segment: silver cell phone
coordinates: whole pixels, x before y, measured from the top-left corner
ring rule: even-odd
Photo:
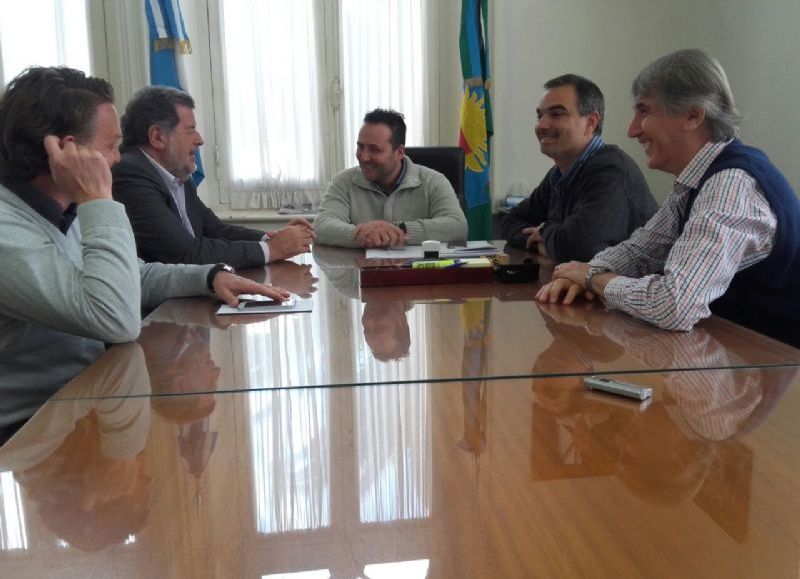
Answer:
[[[584,378],[584,382],[590,390],[597,390],[639,400],[646,400],[652,396],[652,388],[646,387],[611,379],[606,377],[594,375]]]

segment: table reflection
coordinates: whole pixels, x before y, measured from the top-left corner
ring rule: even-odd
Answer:
[[[210,326],[220,322],[213,314],[213,307],[200,307],[187,301],[174,301],[165,305],[148,318],[147,324],[143,328],[138,342],[144,353],[151,380],[153,397],[150,403],[153,411],[170,423],[175,425],[177,446],[184,461],[185,468],[197,478],[201,476],[215,448],[218,433],[210,427],[209,415],[215,410],[215,393],[221,371],[212,358],[210,350]],[[190,397],[181,397],[180,394],[198,394]]]
[[[312,264],[303,262],[305,257],[302,253],[291,260],[283,260],[271,263],[261,268],[249,269],[242,273],[261,283],[269,284],[283,288],[304,299],[309,299],[317,290],[316,284],[319,280],[312,274]]]
[[[26,525],[33,513],[26,513],[21,498],[25,497],[28,507],[33,507],[36,518],[65,543],[83,551],[94,551],[122,542],[142,528],[149,509],[151,482],[144,451],[150,423],[149,402],[150,385],[141,348],[136,344],[124,344],[110,349],[92,366],[65,385],[60,402],[49,402],[0,449],[0,471],[3,471],[1,529],[17,528],[18,541],[3,548],[25,548]],[[13,470],[14,485],[9,476]]]
[[[540,356],[536,364],[548,371],[592,371],[578,347],[574,357],[556,347],[567,342],[566,335],[578,336],[583,348],[592,343],[591,333],[604,336],[603,354],[609,354],[608,341],[649,365],[684,367],[699,359],[713,369],[657,375],[622,375],[620,379],[654,386],[654,400],[640,403],[601,394],[587,393],[580,377],[532,379],[533,399],[531,441],[531,476],[537,480],[605,476],[615,476],[640,499],[660,504],[673,504],[693,500],[736,540],[743,541],[747,532],[753,453],[737,440],[758,426],[772,410],[796,374],[796,368],[769,369],[759,368],[729,369],[736,354],[736,344],[724,344],[701,328],[689,333],[653,333],[626,320],[596,315],[593,309],[576,309],[563,316],[565,308],[558,306],[541,307],[550,320],[548,326],[556,337],[554,345]]]

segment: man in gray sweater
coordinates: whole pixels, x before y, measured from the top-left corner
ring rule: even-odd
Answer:
[[[118,145],[121,135],[110,84],[69,68],[29,68],[11,82],[0,99],[0,232],[0,260],[5,274],[0,277],[0,387],[5,397],[53,391],[84,369],[104,351],[104,344],[131,341],[139,335],[142,308],[151,309],[167,298],[194,295],[213,295],[234,306],[240,293],[257,293],[281,300],[289,293],[239,277],[220,264],[214,266],[145,264],[137,259],[133,234],[123,206],[112,200],[110,166],[119,160]],[[0,403],[0,426],[27,417],[3,415]]]
[[[362,247],[369,248],[419,244],[428,239],[447,242],[465,240],[467,236],[467,223],[452,186],[444,175],[426,167],[414,164],[404,153],[406,126],[402,115],[392,110],[377,109],[364,116],[364,124],[359,132],[356,156],[360,166],[348,169],[334,177],[322,201],[315,224],[318,243],[346,247]]]

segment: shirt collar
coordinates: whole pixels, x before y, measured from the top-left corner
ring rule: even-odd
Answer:
[[[603,144],[602,139],[600,135],[595,135],[586,146],[580,155],[570,167],[564,176],[558,167],[551,173],[550,180],[552,187],[565,187],[569,185],[582,166]]]
[[[175,186],[179,186],[183,184],[180,180],[149,155],[142,149],[141,152],[151,163],[164,181],[168,188],[171,188]]]
[[[75,203],[69,204],[66,209],[62,210],[61,205],[43,193],[30,183],[19,182],[6,185],[8,188],[45,219],[66,235],[70,227],[77,215],[77,207]]]
[[[707,142],[698,152],[689,163],[681,172],[676,179],[676,183],[684,186],[690,189],[696,188],[699,184],[700,180],[716,157],[732,142],[732,139],[724,142]]]
[[[392,187],[388,190],[383,189],[379,183],[373,182],[376,187],[387,195],[389,195],[395,191],[400,185],[403,181],[407,171],[407,166],[406,159],[404,156],[401,160],[402,168],[397,180]]]

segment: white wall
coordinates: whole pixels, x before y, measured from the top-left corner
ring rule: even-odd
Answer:
[[[797,102],[800,98],[800,7],[798,0],[673,0],[666,2],[647,0],[495,0],[493,11],[493,67],[494,86],[493,197],[497,203],[515,180],[523,179],[534,187],[552,163],[540,153],[533,132],[535,109],[545,80],[570,71],[594,79],[606,96],[605,141],[620,145],[640,163],[657,199],[662,200],[671,186],[671,177],[646,169],[639,145],[625,136],[631,113],[630,84],[637,72],[650,61],[676,49],[697,47],[717,57],[728,73],[738,107],[747,118],[741,129],[744,142],[763,148],[796,189],[800,192],[800,163],[795,162],[800,122]]]

